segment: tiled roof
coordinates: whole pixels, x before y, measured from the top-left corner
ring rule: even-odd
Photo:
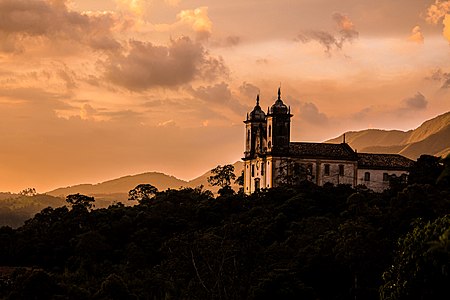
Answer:
[[[320,158],[324,159],[347,160],[357,160],[356,154],[348,144],[317,143],[295,142],[291,142],[289,150],[290,156],[294,157],[303,158]]]
[[[358,169],[375,169],[398,170],[406,170],[412,166],[413,161],[401,155],[397,154],[380,154],[362,153],[358,153]]]

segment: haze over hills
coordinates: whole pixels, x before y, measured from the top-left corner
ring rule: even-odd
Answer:
[[[438,156],[447,156],[450,152],[450,111],[425,122],[416,129],[407,131],[370,129],[367,130],[346,132],[346,141],[351,147],[359,152],[384,153],[395,153],[403,155],[411,159],[416,160],[421,154],[428,154]],[[340,143],[343,139],[343,135],[327,141],[331,143]]]
[[[216,194],[219,188],[210,186],[206,179],[211,175],[209,171],[190,181],[181,180],[175,177],[158,172],[150,172],[141,174],[126,176],[96,184],[82,184],[56,189],[43,194],[30,197],[7,193],[0,193],[0,225],[20,226],[23,222],[44,208],[49,206],[56,207],[65,205],[65,197],[70,194],[78,193],[96,197],[95,208],[105,207],[117,202],[121,202],[127,205],[134,205],[128,200],[128,191],[142,183],[150,183],[162,191],[168,189],[177,189],[183,187],[197,187],[202,185]],[[371,129],[346,133],[346,141],[351,147],[359,152],[386,153],[398,153],[415,160],[422,154],[428,154],[438,156],[444,156],[450,153],[450,112],[443,114],[425,122],[416,129],[407,131]],[[243,161],[234,163],[236,177],[240,175],[243,169]],[[343,135],[327,141],[333,143],[342,143]],[[238,186],[233,183],[233,189],[238,190]]]
[[[210,170],[202,175],[190,181],[185,181],[172,176],[157,172],[151,172],[140,174],[127,176],[111,180],[96,184],[83,184],[66,187],[47,192],[46,194],[58,197],[64,197],[70,194],[80,193],[83,194],[93,196],[98,199],[115,202],[119,201],[123,202],[128,200],[128,191],[140,184],[145,183],[149,183],[156,187],[162,191],[168,189],[177,189],[183,187],[196,187],[203,185],[205,189],[211,190],[212,192],[216,193],[219,188],[208,185],[207,179],[211,174]],[[236,177],[240,175],[243,169],[242,161],[234,163]],[[239,187],[233,183],[233,187],[236,191]]]

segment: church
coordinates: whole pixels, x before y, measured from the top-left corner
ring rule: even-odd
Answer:
[[[389,179],[393,176],[406,178],[413,161],[398,154],[383,154],[359,153],[353,150],[345,141],[340,144],[324,143],[290,142],[290,128],[292,115],[289,108],[281,98],[281,91],[279,87],[278,97],[266,113],[261,108],[259,104],[259,94],[256,99],[256,105],[244,121],[246,131],[244,159],[244,193],[249,194],[261,189],[276,187],[286,184],[294,184],[304,180],[308,180],[320,186],[326,183],[337,184],[347,184],[352,186],[363,185],[372,190],[379,192],[389,187]]]

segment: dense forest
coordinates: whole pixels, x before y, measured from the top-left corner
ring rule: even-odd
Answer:
[[[140,185],[130,192],[130,199],[138,201],[135,206],[126,206],[120,203],[96,210],[93,197],[76,194],[67,197],[67,206],[44,209],[19,228],[0,227],[0,297],[4,299],[380,299],[448,299],[450,282],[450,160],[423,155],[412,169],[407,183],[393,178],[390,188],[382,193],[375,193],[361,186],[354,188],[344,185],[318,187],[308,181],[262,191],[247,196],[227,188],[229,181],[210,180],[223,186],[218,197],[201,187],[158,191],[150,185]]]

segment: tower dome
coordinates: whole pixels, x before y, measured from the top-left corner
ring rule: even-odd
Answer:
[[[278,98],[275,102],[271,107],[270,110],[270,114],[287,114],[288,112],[288,108],[283,102],[281,99],[281,90],[282,89],[278,88]]]
[[[253,121],[265,121],[266,117],[266,115],[259,105],[259,95],[258,93],[256,100],[256,105],[252,111],[251,111],[249,116],[247,118],[248,120]]]

